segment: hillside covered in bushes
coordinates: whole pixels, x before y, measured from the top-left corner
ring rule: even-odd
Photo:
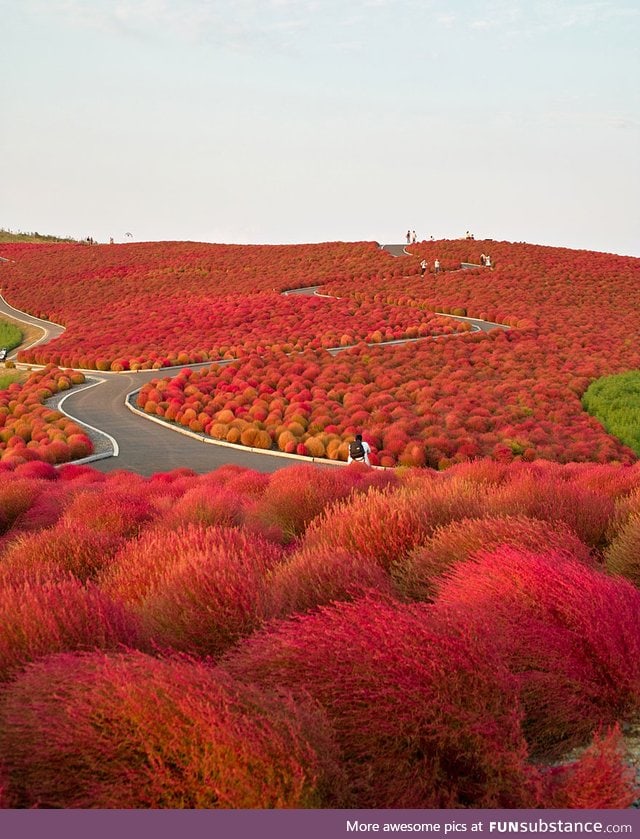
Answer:
[[[602,808],[628,806],[636,796],[634,774],[625,756],[625,733],[640,711],[640,472],[637,466],[501,464],[486,460],[437,471],[380,472],[356,465],[338,471],[298,465],[268,476],[230,465],[202,477],[180,470],[146,479],[122,471],[104,475],[84,466],[55,467],[34,461],[3,472],[0,487],[0,680],[0,798],[5,807],[199,808],[342,807]]]

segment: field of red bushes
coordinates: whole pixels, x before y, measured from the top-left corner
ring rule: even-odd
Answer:
[[[172,243],[120,246],[0,246],[2,289],[10,304],[67,325],[65,336],[21,356],[48,364],[0,393],[0,808],[625,808],[638,799],[640,683],[640,463],[581,408],[580,395],[598,376],[640,367],[638,259],[516,244],[460,241],[416,244],[412,256],[394,259],[371,244],[244,248]],[[146,413],[228,442],[345,460],[348,440],[360,429],[373,446],[372,462],[403,469],[288,467],[268,475],[229,465],[202,476],[185,469],[144,477],[124,471],[101,473],[85,465],[56,463],[88,454],[91,443],[71,421],[42,402],[84,379],[73,367],[123,370],[220,358],[233,362],[155,380],[141,390],[138,403]],[[470,315],[507,324],[509,328],[391,346],[373,346],[393,337],[450,334],[434,311]],[[281,290],[316,284],[341,300],[282,297]],[[419,277],[421,258],[441,260],[445,272]],[[475,262],[488,251],[495,267],[459,271],[460,262]],[[333,356],[325,348],[332,345],[358,345]]]
[[[280,351],[253,355],[223,370],[214,367],[207,373],[185,371],[172,381],[160,380],[143,388],[139,401],[143,409],[220,439],[344,461],[349,440],[359,430],[374,449],[373,462],[385,466],[403,465],[439,467],[485,455],[501,461],[544,459],[561,461],[631,462],[635,457],[629,449],[605,433],[601,425],[585,413],[579,399],[589,383],[603,375],[640,367],[640,345],[633,339],[640,302],[640,260],[588,252],[501,243],[457,241],[411,245],[416,256],[398,258],[396,268],[371,278],[337,278],[324,285],[323,292],[361,302],[378,302],[467,315],[512,326],[510,330],[463,336],[460,340],[427,342],[380,348],[360,346],[336,357],[321,351],[308,351],[300,358],[284,358]],[[494,269],[458,270],[460,262],[473,261],[490,245]],[[446,271],[420,278],[417,259],[425,257],[430,265],[438,254]]]
[[[0,799],[5,807],[108,808],[560,807],[597,809],[627,807],[638,793],[625,753],[625,730],[640,711],[640,470],[638,466],[530,464],[501,464],[486,460],[437,471],[380,472],[356,465],[337,471],[302,465],[265,475],[229,465],[202,477],[184,470],[144,478],[120,471],[106,476],[87,467],[30,462],[3,472],[0,484]]]
[[[283,290],[374,271],[376,265],[393,265],[393,258],[372,243],[269,247],[248,247],[175,243],[151,243],[138,245],[85,247],[78,245],[0,247],[0,254],[15,260],[3,266],[2,285],[7,298],[14,306],[68,327],[64,336],[20,353],[19,361],[112,371],[145,369],[242,356],[267,349],[294,351],[307,347],[319,348],[462,331],[463,325],[434,316],[432,312],[381,301],[332,300],[282,295]]]
[[[239,360],[223,371],[214,366],[206,373],[184,372],[171,381],[160,379],[142,390],[139,403],[144,410],[215,438],[247,445],[344,460],[348,442],[358,430],[373,447],[375,464],[438,467],[486,455],[500,461],[546,459],[561,461],[631,462],[635,456],[584,412],[579,398],[598,377],[640,367],[640,346],[634,338],[640,302],[640,259],[522,244],[465,240],[416,243],[410,256],[394,258],[371,243],[249,247],[164,243],[118,246],[5,246],[1,252],[15,261],[2,266],[3,287],[10,303],[68,326],[63,337],[20,354],[24,361],[113,370],[148,368],[222,358]],[[435,317],[434,311],[463,314],[506,324],[510,330],[468,334],[468,324]],[[364,346],[399,338],[447,334],[462,330],[453,340],[420,341],[408,345]],[[320,284],[333,299],[280,295],[284,289]],[[420,278],[419,263],[423,256],[431,267],[438,256],[444,271]],[[490,253],[494,267],[460,270],[461,262],[479,263],[481,252]],[[335,358],[326,347],[358,345]]]
[[[58,463],[83,458],[92,452],[91,441],[80,427],[58,411],[46,407],[43,402],[54,395],[83,382],[85,378],[81,372],[61,369],[49,365],[43,369],[30,373],[24,382],[14,382],[0,392],[0,462],[6,468],[30,461],[44,461],[48,463]]]

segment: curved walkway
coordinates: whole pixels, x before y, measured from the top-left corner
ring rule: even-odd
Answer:
[[[188,366],[194,369],[210,367],[213,361],[156,370],[117,373],[113,372],[84,371],[88,379],[85,385],[73,387],[58,403],[58,409],[80,425],[87,427],[99,453],[84,460],[100,471],[128,470],[144,475],[186,467],[198,473],[207,473],[225,464],[232,463],[262,472],[274,472],[296,461],[311,462],[310,458],[263,450],[250,450],[245,447],[211,441],[203,442],[204,436],[194,434],[133,409],[127,399],[152,379],[170,375]],[[53,339],[64,333],[64,327],[29,315],[12,307],[0,295],[0,313],[43,329],[43,335],[29,346]],[[459,316],[445,315],[450,318],[469,322],[474,330],[507,329],[504,325]],[[289,291],[284,294],[314,295],[321,286],[310,286]],[[314,462],[329,467],[343,464],[322,458]],[[422,339],[400,339],[385,344],[406,343]],[[327,351],[334,355],[349,347],[339,347]],[[403,246],[398,246],[401,255],[404,251]],[[9,355],[16,356],[17,350]],[[389,250],[394,246],[384,246]]]

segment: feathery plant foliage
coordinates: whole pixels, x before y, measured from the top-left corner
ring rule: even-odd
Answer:
[[[633,370],[620,374],[601,378],[591,384],[582,397],[582,403],[586,410],[598,419],[609,433],[616,436],[640,457],[640,370]]]

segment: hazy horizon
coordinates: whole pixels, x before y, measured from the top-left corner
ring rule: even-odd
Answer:
[[[0,226],[13,230],[107,241],[193,241],[238,244],[291,244],[331,241],[402,242],[408,228],[420,239],[462,238],[468,229],[476,237],[640,256],[640,53],[640,8],[631,0],[563,0],[526,3],[514,0],[354,0],[347,5],[333,0],[84,0],[0,0],[3,24],[0,210]]]

